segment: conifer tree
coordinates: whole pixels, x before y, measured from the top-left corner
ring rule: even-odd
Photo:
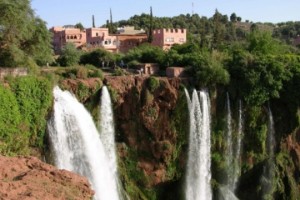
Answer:
[[[148,42],[151,43],[153,39],[152,30],[153,32],[153,18],[152,9],[152,5],[150,8],[150,22],[149,29],[148,38]]]
[[[92,15],[92,27],[95,28],[95,22],[94,15]]]

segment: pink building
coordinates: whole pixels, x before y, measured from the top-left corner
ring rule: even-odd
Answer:
[[[98,48],[103,48],[111,52],[117,52],[117,37],[114,35],[110,35],[108,31],[108,28],[89,28],[87,29],[86,30],[86,41],[87,45],[85,46],[89,49]]]
[[[186,43],[186,29],[155,29],[157,30],[153,30],[153,38],[152,45],[158,46],[166,50],[170,49],[174,44],[182,44]]]
[[[132,27],[125,27],[118,30],[120,32],[117,34],[109,34],[108,28],[90,28],[83,30],[77,29],[79,28],[69,27],[54,27],[49,30],[53,33],[53,47],[56,54],[59,54],[62,48],[67,42],[74,43],[77,48],[86,48],[90,50],[97,48],[103,48],[108,51],[113,52],[120,52],[125,53],[131,49],[143,43],[147,42],[147,34],[144,33],[144,30],[136,30]],[[186,29],[158,29],[153,31],[153,38],[152,45],[158,46],[166,50],[170,49],[174,44],[184,44],[186,41]]]
[[[53,33],[53,46],[55,53],[59,53],[64,45],[69,42],[75,44],[75,45],[77,48],[81,48],[86,42],[86,32],[81,30],[77,28],[67,27],[54,27],[49,30]]]

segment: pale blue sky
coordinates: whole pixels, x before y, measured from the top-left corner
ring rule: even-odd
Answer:
[[[255,22],[273,22],[273,23],[289,21],[300,21],[300,0],[201,0],[128,0],[85,0],[81,1],[77,0],[32,0],[32,6],[38,16],[39,16],[48,23],[48,27],[59,26],[81,22],[86,27],[91,27],[92,23],[92,16],[94,13],[96,26],[100,26],[106,23],[106,20],[109,19],[109,10],[112,9],[113,17],[113,21],[128,19],[135,14],[139,15],[142,13],[149,13],[150,6],[152,6],[154,16],[162,17],[163,16],[176,16],[180,14],[197,13],[201,16],[211,17],[217,8],[222,14],[226,14],[229,16],[234,12],[239,16],[241,16],[243,21],[247,20]],[[195,5],[193,10],[192,3]]]

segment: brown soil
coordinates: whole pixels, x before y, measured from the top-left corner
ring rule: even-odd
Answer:
[[[0,200],[27,200],[31,199],[56,200],[90,200],[94,193],[90,188],[90,184],[88,183],[87,179],[78,175],[65,170],[59,170],[52,166],[45,163],[34,157],[12,157],[12,158],[0,156]]]

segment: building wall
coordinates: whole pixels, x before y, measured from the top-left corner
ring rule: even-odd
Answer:
[[[176,77],[182,77],[186,76],[185,71],[184,73],[185,68],[181,67],[169,67],[166,69],[166,73],[167,77],[171,78]]]
[[[111,52],[119,52],[126,53],[131,49],[143,43],[147,42],[147,34],[136,34],[133,28],[129,29],[133,34],[124,34],[125,32],[121,34],[109,34],[108,28],[89,28],[83,31],[79,29],[70,27],[54,27],[50,29],[53,34],[53,44],[54,50],[56,54],[60,53],[63,46],[68,42],[74,43],[76,47],[81,47],[82,49],[84,45],[89,51],[96,48],[103,48]],[[182,44],[186,42],[186,29],[157,29],[153,31],[153,40],[152,44],[166,50],[170,49],[174,44]]]
[[[86,32],[76,28],[70,28],[58,27],[54,27],[49,30],[53,33],[53,46],[55,53],[59,53],[64,45],[69,42],[75,44],[76,47],[78,48],[82,46],[86,43]]]
[[[143,63],[137,66],[138,71],[139,70],[142,71],[142,74],[147,75],[154,75],[158,73],[159,72],[159,68],[158,64],[154,63]]]
[[[146,42],[147,40],[147,36],[146,34],[130,35],[120,34],[122,35],[116,35],[118,47],[118,51],[124,53],[128,52],[129,50]]]
[[[174,44],[182,44],[186,43],[186,29],[155,29],[157,30],[153,30],[153,39],[152,44],[156,46],[158,46],[166,50],[170,49]]]
[[[1,66],[0,71],[0,78],[3,79],[4,77],[9,75],[10,76],[16,77],[17,76],[24,76],[28,75],[28,70],[25,68],[2,68]]]
[[[99,48],[103,48],[111,52],[116,52],[117,50],[117,40],[116,36],[112,35],[109,34],[108,29],[109,28],[88,28],[90,29],[86,29],[87,37],[86,42],[87,40],[87,47],[88,49]]]

